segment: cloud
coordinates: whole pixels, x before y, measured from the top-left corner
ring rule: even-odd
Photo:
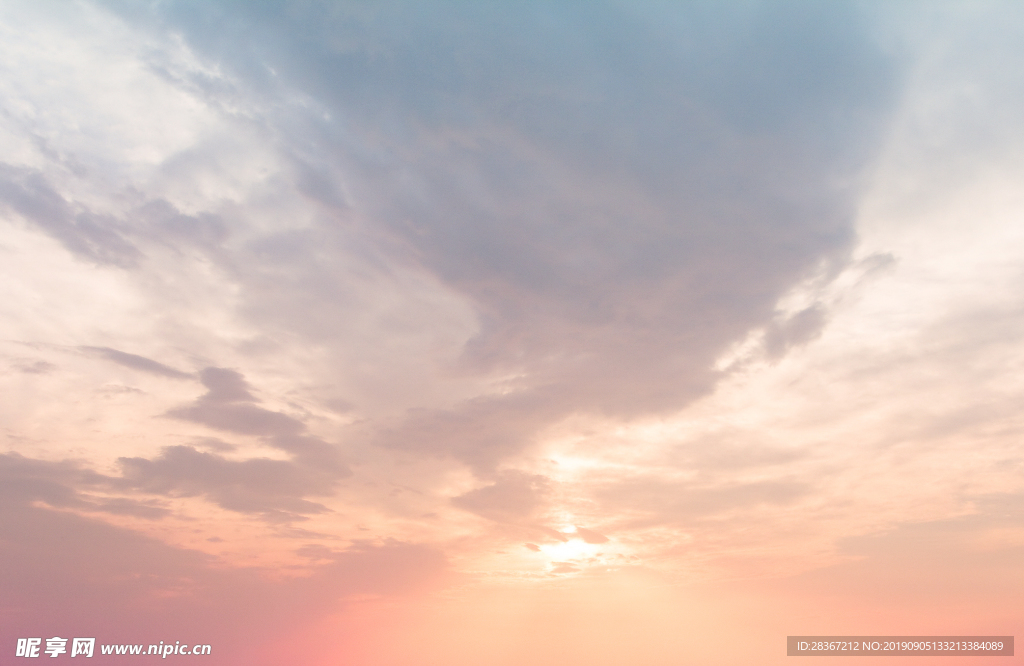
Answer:
[[[457,507],[491,519],[502,521],[516,521],[526,519],[541,506],[549,487],[548,480],[542,476],[510,470],[499,473],[498,478],[494,483],[468,492],[452,499],[452,504]]]
[[[819,335],[826,323],[826,314],[819,304],[800,311],[785,319],[773,321],[766,331],[764,345],[768,357],[774,359],[783,356],[790,348],[807,343]]]
[[[325,505],[306,498],[331,496],[337,489],[339,481],[351,475],[336,447],[306,432],[306,424],[286,414],[259,407],[249,384],[239,372],[209,366],[198,374],[208,391],[190,405],[170,410],[167,415],[236,434],[260,437],[262,441],[289,454],[289,461],[264,458],[230,459],[221,454],[233,452],[237,447],[214,438],[200,438],[195,444],[210,451],[202,451],[193,446],[177,445],[163,447],[157,457],[119,457],[120,477],[103,477],[84,471],[78,472],[109,488],[173,497],[203,497],[228,510],[258,515],[271,522],[290,522],[330,511]],[[164,376],[189,377],[149,359],[104,348],[87,348],[126,366]],[[75,495],[66,485],[51,489],[54,500]],[[107,503],[101,509],[115,513],[124,513],[128,510],[123,503]],[[147,511],[139,508],[139,516]]]
[[[195,215],[184,214],[165,199],[152,199],[140,205],[133,213],[135,217],[145,221],[148,225],[148,235],[167,243],[172,243],[178,246],[203,248],[215,254],[218,247],[228,240],[229,232],[226,222],[218,215],[205,212]]]
[[[0,454],[0,478],[3,482],[0,491],[10,502],[23,503],[40,500],[50,507],[158,519],[170,514],[160,501],[113,496],[127,492],[174,497],[203,497],[228,510],[259,515],[270,522],[289,522],[329,511],[325,505],[304,498],[330,495],[336,490],[338,481],[349,473],[335,468],[307,465],[299,462],[261,458],[230,460],[218,454],[203,452],[188,446],[166,446],[156,458],[122,457],[117,460],[122,472],[119,477],[96,473],[83,462],[70,460],[50,461],[29,458],[16,453]]]
[[[105,497],[87,493],[109,493],[116,490],[117,479],[96,473],[77,461],[47,461],[28,458],[16,453],[0,454],[0,491],[6,503],[13,505],[26,505],[35,501],[43,502],[50,507],[131,516],[148,519],[159,519],[167,516],[170,512],[158,503],[123,497]]]
[[[255,405],[256,400],[243,376],[235,371],[221,368],[209,367],[200,372],[200,379],[209,391],[191,405],[174,409],[168,412],[168,416],[206,425],[216,429],[246,435],[259,436],[272,446],[294,455],[297,460],[305,464],[314,465],[331,472],[339,479],[351,473],[341,461],[338,450],[327,442],[305,433],[306,424],[286,414],[265,409]]]
[[[13,501],[23,501],[40,500],[54,507],[82,506],[85,502],[79,497],[74,485],[96,485],[105,481],[104,477],[88,470],[73,462],[52,462],[30,459],[16,453],[0,454],[0,472],[4,477],[4,483],[0,485],[5,495]]]
[[[853,5],[758,4],[729,7],[643,4],[472,6],[459,3],[379,3],[371,7],[313,2],[300,7],[244,6],[216,10],[181,1],[143,10],[113,6],[127,20],[155,31],[178,31],[195,53],[234,81],[275,135],[282,180],[314,206],[318,223],[301,229],[270,229],[221,260],[232,268],[247,317],[319,344],[346,369],[359,367],[352,344],[373,355],[380,384],[362,383],[363,402],[400,402],[409,412],[406,424],[378,423],[378,442],[433,456],[440,451],[486,474],[529,444],[537,430],[573,412],[596,412],[627,417],[676,410],[712,390],[719,378],[713,362],[724,349],[758,327],[772,326],[778,297],[824,264],[843,265],[855,239],[853,222],[860,171],[877,147],[894,100],[899,65],[878,47],[867,18]],[[399,354],[381,355],[399,326],[374,339],[348,339],[359,286],[323,254],[352,252],[369,266],[420,272],[469,302],[478,326],[459,354],[439,354],[430,373],[462,379],[442,401]],[[216,410],[204,402],[177,414],[224,429],[288,429],[289,421],[241,403]],[[810,339],[825,321],[815,309],[787,322],[769,337],[774,354]],[[426,334],[441,321],[419,310],[405,325]],[[516,378],[505,391],[479,389],[509,375]],[[281,96],[305,102],[273,106],[254,102]]]
[[[12,366],[21,372],[29,374],[46,374],[55,370],[57,366],[47,361],[41,360],[26,359],[17,359],[12,362]]]
[[[237,446],[233,444],[211,437],[204,437],[195,441],[195,446],[212,450],[221,453],[229,452],[237,450]]]
[[[96,354],[125,367],[162,376],[180,379],[190,378],[193,376],[148,358],[106,347],[98,347],[82,346],[80,350]]]
[[[95,213],[84,207],[74,207],[49,184],[45,176],[37,171],[0,163],[0,203],[35,225],[60,242],[70,251],[80,257],[101,264],[106,264],[124,268],[137,267],[142,255],[138,248],[127,239],[118,221],[110,217]]]
[[[169,515],[170,511],[163,506],[155,505],[151,502],[143,502],[126,498],[114,498],[108,500],[104,500],[96,503],[97,509],[110,514],[130,516],[147,519],[163,518]]]
[[[412,410],[395,425],[381,427],[375,443],[382,446],[426,455],[445,454],[465,463],[484,474],[490,473],[502,458],[516,452],[536,429],[559,414],[554,397],[538,391],[527,394],[479,398],[467,401],[452,409],[442,410]]]
[[[338,477],[332,470],[315,469],[289,461],[254,458],[237,461],[186,446],[165,447],[159,456],[153,459],[124,457],[117,459],[124,474],[117,484],[143,492],[174,496],[204,496],[226,509],[247,513],[257,513],[272,521],[286,521],[299,519],[303,516],[327,511],[325,505],[302,499],[307,496],[328,495],[335,489]]]

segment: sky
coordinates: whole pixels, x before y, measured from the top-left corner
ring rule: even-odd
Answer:
[[[212,655],[169,659],[227,665],[367,666],[785,664],[787,635],[1024,635],[1024,118],[1024,7],[1014,2],[396,1],[0,0],[0,652],[12,660],[18,637],[95,637],[98,644],[209,643]],[[1019,657],[950,658],[958,663],[1022,663]],[[925,663],[920,657],[882,657],[878,664]],[[99,655],[97,664],[145,659]]]

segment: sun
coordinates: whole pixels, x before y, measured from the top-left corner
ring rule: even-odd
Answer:
[[[566,541],[557,543],[541,545],[540,550],[554,561],[577,561],[595,558],[598,554],[599,549],[597,545],[587,543],[579,536],[569,536],[576,528],[572,526],[562,533],[569,537]]]

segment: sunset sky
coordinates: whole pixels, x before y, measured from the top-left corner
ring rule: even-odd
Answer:
[[[1024,635],[1024,4],[1013,2],[664,1],[0,0],[0,663],[11,663],[20,637],[97,637],[97,643],[210,643],[212,655],[168,660],[234,666],[643,666],[786,664],[786,635]],[[942,664],[1024,664],[1019,657],[939,658]],[[933,664],[929,659],[884,657],[870,664]],[[95,664],[153,660],[95,655]],[[851,659],[818,657],[806,663],[849,664]]]

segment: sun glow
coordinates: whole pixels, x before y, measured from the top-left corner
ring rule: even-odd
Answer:
[[[553,560],[558,561],[575,561],[593,559],[600,555],[598,546],[586,543],[581,538],[572,538],[567,541],[554,544],[540,545],[541,552],[542,552]]]

